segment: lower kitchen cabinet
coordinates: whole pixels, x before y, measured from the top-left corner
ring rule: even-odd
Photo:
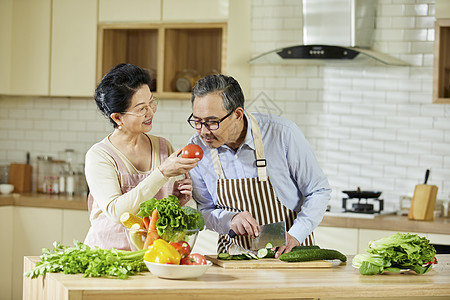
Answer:
[[[76,240],[82,242],[84,242],[85,237],[90,227],[89,216],[88,211],[76,210],[71,210],[65,209],[62,211],[63,217],[63,230],[61,240],[61,244],[69,246],[73,246],[73,241]]]
[[[45,248],[53,249],[53,242],[58,241],[68,246],[72,246],[74,238],[82,242],[90,226],[87,211],[65,209],[43,208],[11,206],[0,207],[0,224],[4,229],[8,228],[10,230],[2,230],[1,239],[4,246],[0,250],[5,268],[2,265],[2,270],[0,280],[1,299],[22,299],[23,265],[24,256],[38,256],[42,254],[42,249]]]
[[[314,231],[315,241],[321,248],[326,248],[335,249],[347,255],[352,255],[365,253],[369,246],[369,242],[373,240],[377,240],[399,232],[406,233],[402,231],[388,230],[382,230],[357,228],[318,226]],[[425,237],[429,240],[431,244],[440,246],[444,249],[450,248],[450,235],[445,234],[441,234],[418,232],[407,232],[412,234],[416,234],[420,236]],[[448,252],[440,252],[444,254]]]
[[[0,216],[1,236],[2,245],[0,248],[0,256],[2,259],[1,265],[0,280],[0,289],[1,293],[0,298],[3,299],[12,299],[12,280],[11,276],[13,267],[12,259],[13,253],[13,232],[12,228],[13,220],[13,206],[4,206],[0,208]]]
[[[318,226],[314,231],[315,243],[322,248],[335,249],[341,252],[346,255],[353,255],[358,253],[358,229],[354,228],[325,227]]]

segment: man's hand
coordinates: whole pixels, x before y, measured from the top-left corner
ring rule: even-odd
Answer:
[[[247,235],[253,237],[255,237],[259,235],[258,227],[259,227],[258,223],[256,221],[248,211],[244,211],[239,213],[234,216],[230,223],[230,229],[234,231],[237,235]]]
[[[278,258],[281,254],[290,252],[295,246],[299,246],[300,244],[298,240],[288,233],[286,233],[286,241],[287,239],[286,245],[285,245],[278,247],[278,249],[275,255],[275,258]]]

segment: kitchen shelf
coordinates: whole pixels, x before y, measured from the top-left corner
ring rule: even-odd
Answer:
[[[100,24],[98,28],[98,51],[97,78],[98,82],[112,67],[119,63],[132,63],[149,70],[151,75],[156,75],[156,83],[150,88],[159,98],[182,99],[190,99],[190,92],[178,92],[176,85],[176,81],[183,73],[195,71],[199,76],[194,77],[194,82],[200,77],[212,73],[223,72],[225,64],[226,28],[226,23],[158,23],[154,24]]]
[[[434,60],[434,67],[433,90],[433,103],[450,104],[450,19],[440,19],[435,22]]]

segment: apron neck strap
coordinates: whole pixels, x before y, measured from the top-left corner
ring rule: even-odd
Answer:
[[[252,136],[254,141],[255,147],[256,163],[258,174],[258,181],[267,181],[266,165],[266,161],[264,155],[263,144],[259,127],[255,117],[251,113],[246,113],[250,121],[251,125]],[[212,161],[213,161],[214,169],[220,180],[225,178],[223,171],[218,154],[217,148],[211,149]]]

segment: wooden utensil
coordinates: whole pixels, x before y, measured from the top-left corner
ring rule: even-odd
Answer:
[[[10,167],[9,178],[9,183],[14,185],[14,192],[19,193],[27,193],[31,191],[31,182],[32,166],[29,164],[21,164],[11,163]]]
[[[408,219],[413,220],[419,220],[430,221],[434,220],[434,211],[436,199],[437,195],[438,187],[434,185],[428,185],[427,183],[430,171],[427,168],[425,176],[424,184],[416,185],[411,203],[410,209],[408,215]]]

